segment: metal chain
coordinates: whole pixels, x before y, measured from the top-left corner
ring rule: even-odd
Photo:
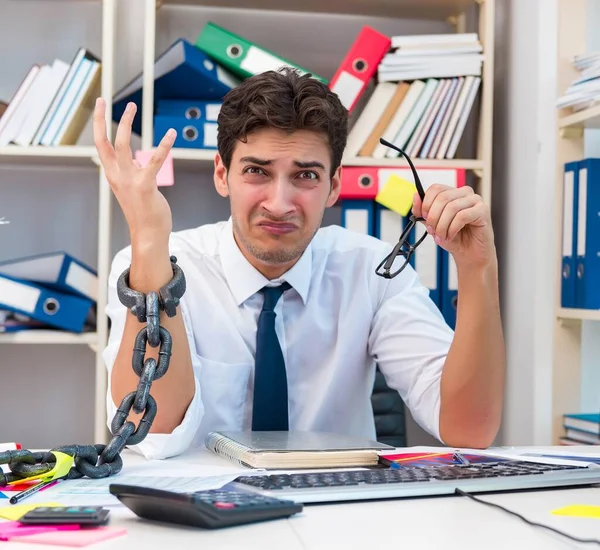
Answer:
[[[111,424],[112,437],[107,445],[69,445],[56,447],[51,451],[59,451],[73,457],[75,462],[65,479],[77,479],[85,476],[96,479],[114,475],[122,469],[123,463],[120,454],[125,447],[138,444],[148,435],[157,412],[156,402],[150,393],[152,382],[162,377],[168,370],[172,346],[172,338],[168,330],[160,325],[160,310],[164,311],[168,317],[174,317],[181,298],[187,289],[184,273],[178,265],[176,257],[170,256],[173,275],[172,280],[156,292],[151,292],[146,295],[129,287],[129,267],[122,273],[117,282],[117,294],[119,299],[141,323],[146,323],[136,337],[132,358],[132,368],[140,379],[136,390],[126,395],[119,406]],[[56,457],[50,452],[32,452],[28,450],[0,451],[0,464],[7,464],[11,472],[3,473],[0,469],[0,487],[19,480],[49,472],[55,466]],[[151,357],[145,358],[147,343],[153,348],[159,347],[158,361]],[[128,417],[132,409],[137,414],[144,413],[137,427]]]

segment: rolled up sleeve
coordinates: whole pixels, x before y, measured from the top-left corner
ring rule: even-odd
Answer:
[[[441,397],[440,390],[442,370],[453,339],[453,330],[448,326],[439,310],[430,298],[428,289],[421,284],[413,268],[404,271],[401,275],[385,284],[374,315],[369,340],[369,352],[375,360],[384,376],[389,387],[397,391],[410,411],[415,421],[426,431],[441,441],[439,423]]]
[[[194,342],[188,308],[184,298],[180,302],[179,311],[183,318],[189,344],[195,383],[195,391],[194,396],[180,424],[170,434],[154,433],[149,433],[141,443],[127,447],[149,459],[161,459],[179,455],[195,444],[198,431],[204,412],[201,396],[200,380],[201,362],[193,346]],[[128,247],[117,254],[114,258],[108,280],[108,292],[106,312],[110,320],[111,324],[107,345],[103,351],[102,355],[107,371],[108,380],[106,397],[107,423],[109,430],[117,408],[113,400],[111,390],[111,379],[112,369],[120,347],[127,315],[132,315],[129,311],[118,299],[116,288],[117,281],[122,272],[130,266],[130,248]]]

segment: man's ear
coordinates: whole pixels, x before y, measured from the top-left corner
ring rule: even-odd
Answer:
[[[214,169],[214,184],[217,191],[222,197],[226,197],[229,195],[229,191],[227,183],[227,170],[219,153],[215,154]]]
[[[341,190],[341,173],[342,169],[340,165],[336,170],[331,180],[330,192],[326,204],[327,208],[333,206],[337,201],[339,197]]]

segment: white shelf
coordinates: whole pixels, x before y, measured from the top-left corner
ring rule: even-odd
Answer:
[[[330,0],[324,2],[320,0],[254,0],[250,1],[246,0],[159,0],[159,5],[211,6],[216,7],[309,12],[378,16],[389,18],[403,18],[437,20],[445,20],[451,17],[460,15],[476,2],[472,0]]]
[[[173,159],[178,161],[197,162],[213,162],[217,151],[216,149],[205,149],[183,148],[173,148],[171,152]]]
[[[600,104],[568,115],[559,117],[559,127],[562,129],[573,128],[600,129]]]
[[[581,309],[559,308],[556,316],[560,319],[575,320],[581,320],[600,321],[600,310]]]
[[[61,146],[57,147],[9,145],[0,148],[0,163],[19,163],[28,162],[26,163],[49,165],[47,164],[62,165],[93,165],[94,158],[98,155],[94,146]]]
[[[33,329],[31,330],[25,330],[13,333],[0,333],[0,344],[74,344],[95,345],[97,342],[97,334],[94,332],[83,333],[79,334],[54,330]]]

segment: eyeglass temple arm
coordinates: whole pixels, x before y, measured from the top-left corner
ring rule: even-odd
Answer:
[[[401,149],[389,142],[383,138],[380,138],[380,143],[400,153],[407,161],[411,169],[413,175],[416,188],[421,200],[424,200],[425,194],[421,181],[415,168],[409,156]]]

